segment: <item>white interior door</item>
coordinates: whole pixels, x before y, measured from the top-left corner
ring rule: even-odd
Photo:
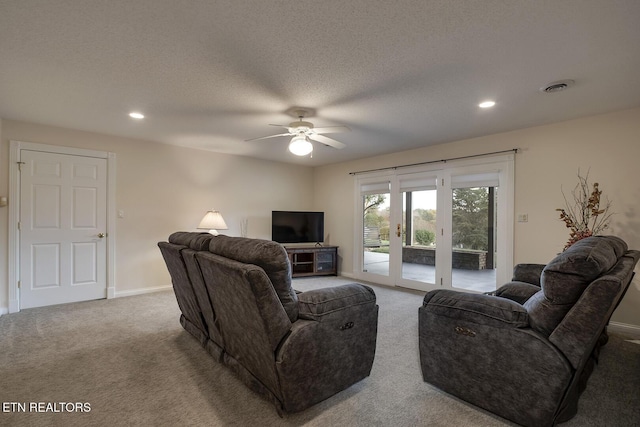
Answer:
[[[107,294],[106,267],[107,159],[25,150],[20,151],[20,220],[20,308],[27,308],[64,303],[104,298]]]

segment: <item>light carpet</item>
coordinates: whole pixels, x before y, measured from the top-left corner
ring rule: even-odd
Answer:
[[[214,361],[178,323],[179,311],[172,292],[168,292],[32,309],[0,317],[0,425],[31,426],[162,426],[166,425],[201,426],[512,426],[509,422],[437,390],[421,379],[418,350],[418,310],[425,293],[373,285],[380,306],[377,348],[371,376],[304,412],[279,417],[273,405],[251,391],[226,367]],[[619,335],[612,334],[610,341],[602,350],[600,361],[580,401],[578,415],[562,426],[640,426],[640,346]],[[300,291],[354,282],[346,277],[296,279],[293,286]]]

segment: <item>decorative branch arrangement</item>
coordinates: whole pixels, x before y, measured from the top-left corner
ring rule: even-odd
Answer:
[[[560,214],[560,219],[565,222],[566,227],[570,229],[570,235],[569,239],[565,245],[563,251],[567,249],[576,242],[584,238],[597,235],[609,227],[610,217],[614,214],[609,212],[612,203],[606,197],[601,206],[601,191],[597,182],[590,186],[588,180],[588,171],[585,177],[580,175],[580,171],[578,171],[578,183],[571,193],[572,201],[568,200],[563,190],[562,192],[566,205],[566,209],[556,209]]]

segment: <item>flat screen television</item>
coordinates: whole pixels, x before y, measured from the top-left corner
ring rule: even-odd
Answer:
[[[324,241],[324,212],[294,211],[272,211],[272,240],[281,243],[319,243]]]

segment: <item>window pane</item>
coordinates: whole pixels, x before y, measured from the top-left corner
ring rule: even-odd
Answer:
[[[403,234],[402,257],[402,278],[434,284],[435,280],[435,247],[437,200],[437,189],[416,191],[408,191],[403,193]]]
[[[363,220],[363,272],[366,272],[385,276],[389,276],[389,250],[390,200],[389,193],[377,193],[362,195],[364,219]]]
[[[497,198],[497,187],[466,187],[462,188],[453,188],[452,193],[452,285],[456,288],[485,292],[495,290],[496,286],[495,253],[496,208]]]

